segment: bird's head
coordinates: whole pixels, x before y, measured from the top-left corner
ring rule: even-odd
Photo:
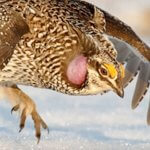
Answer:
[[[116,60],[105,57],[101,57],[100,55],[95,55],[88,57],[86,57],[82,55],[81,55],[79,56],[78,56],[69,64],[67,72],[68,80],[73,84],[81,86],[81,90],[82,89],[80,93],[84,95],[89,95],[101,93],[108,91],[114,91],[118,95],[121,97],[123,97],[124,93],[123,89],[122,82],[124,75],[124,67]]]

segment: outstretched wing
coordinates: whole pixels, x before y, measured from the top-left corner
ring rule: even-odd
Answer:
[[[6,7],[1,4],[4,2],[0,1],[0,70],[4,68],[4,67],[8,62],[12,55],[15,47],[16,45],[19,41],[22,36],[23,35],[29,31],[29,30],[28,26],[20,15],[16,12],[6,8]]]
[[[132,29],[131,27],[130,27],[120,20],[106,12],[102,10],[100,10],[104,13],[106,24],[106,34],[110,35],[111,36],[115,37],[126,42],[135,48],[133,52],[141,58],[148,60],[149,63],[150,61],[150,47],[143,42],[136,34]]]
[[[133,109],[137,107],[139,103],[143,98],[143,97],[147,91],[149,86],[150,76],[150,47],[143,42],[135,33],[130,27],[118,19],[112,16],[106,12],[102,10],[101,10],[104,14],[106,22],[106,34],[110,36],[111,36],[110,39],[114,44],[118,52],[118,60],[121,62],[127,62],[126,67],[126,71],[124,81],[124,87],[128,85],[128,84],[138,72],[139,70],[139,73],[137,81],[135,90],[132,101],[132,107]],[[147,122],[148,120],[148,124],[150,124],[150,109],[149,107],[148,117]],[[119,39],[123,41],[125,41],[123,42],[119,42],[118,43]],[[127,45],[124,42],[129,43],[129,45]],[[132,46],[133,47],[128,46],[130,45]]]

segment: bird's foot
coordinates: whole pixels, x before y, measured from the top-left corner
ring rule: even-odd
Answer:
[[[13,113],[13,111],[19,111],[21,112],[20,121],[20,128],[19,132],[21,132],[25,125],[25,123],[27,116],[31,115],[34,122],[34,126],[35,128],[36,134],[35,134],[38,140],[38,144],[39,143],[41,135],[41,127],[45,129],[49,132],[48,126],[46,124],[40,116],[37,111],[36,108],[35,104],[32,99],[23,92],[18,88],[15,88],[13,94],[18,96],[19,98],[19,100],[17,100],[17,104],[12,108],[11,113]],[[13,90],[14,89],[11,89],[11,94]],[[14,96],[13,97],[14,99]]]

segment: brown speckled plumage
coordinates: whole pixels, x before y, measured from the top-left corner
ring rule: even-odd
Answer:
[[[98,10],[92,5],[88,4],[84,2],[76,1],[70,1],[66,6],[63,1],[31,1],[27,2],[22,0],[18,1],[9,1],[5,4],[8,8],[13,10],[19,12],[22,17],[26,22],[30,30],[28,34],[24,35],[17,45],[15,49],[11,59],[8,64],[3,70],[0,76],[0,81],[9,81],[20,84],[30,85],[38,87],[48,88],[63,92],[64,93],[75,94],[87,94],[84,92],[82,92],[82,88],[80,89],[74,86],[70,85],[66,78],[65,74],[67,66],[71,59],[75,56],[81,53],[88,55],[95,54],[96,52],[102,55],[108,55],[105,53],[103,54],[103,51],[114,51],[116,54],[115,50],[109,41],[101,34],[104,30],[105,21],[102,19],[97,21],[94,17],[94,15],[98,16],[99,18],[103,17],[103,13]],[[112,56],[105,56],[113,62],[115,61],[112,54]],[[98,44],[95,40],[100,39]],[[97,10],[96,14],[93,13]],[[78,5],[80,7],[75,7]]]
[[[118,54],[112,43],[106,35],[111,35],[127,42],[134,47],[137,48],[137,52],[141,55],[143,55],[144,61],[149,62],[150,58],[150,48],[138,38],[131,28],[102,10],[86,2],[78,0],[4,0],[0,0],[0,70],[0,81],[2,85],[1,89],[4,91],[10,92],[17,97],[17,93],[21,92],[23,96],[22,95],[24,106],[22,112],[20,127],[22,129],[24,125],[27,114],[31,114],[35,123],[36,135],[40,139],[40,130],[39,123],[44,127],[42,128],[47,128],[47,126],[37,113],[34,102],[17,87],[16,84],[30,85],[31,86],[52,89],[63,93],[77,95],[85,95],[101,93],[111,90],[118,92],[118,95],[123,96],[122,90],[123,84],[128,83],[122,79],[122,73],[121,64],[117,59]],[[85,82],[81,85],[73,85],[68,79],[66,74],[68,65],[77,56],[81,54],[88,59],[88,71]],[[110,77],[100,76],[98,72],[99,67],[104,64],[106,66],[110,65],[110,70],[114,69],[117,73],[116,78],[110,79]],[[13,110],[18,110],[21,102],[16,101],[16,97],[14,100],[16,105],[14,105]],[[136,103],[139,101],[145,92],[145,87],[142,94],[138,96]],[[147,86],[150,76],[144,78]],[[117,27],[113,25],[117,23]],[[38,127],[36,125],[38,121]]]

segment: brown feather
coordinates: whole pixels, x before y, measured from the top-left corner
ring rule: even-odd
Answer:
[[[107,34],[114,37],[118,38],[126,42],[132,46],[136,48],[136,52],[137,54],[141,54],[143,56],[149,61],[150,61],[150,47],[143,42],[136,34],[132,29],[132,28],[127,25],[118,19],[108,13],[107,12],[100,9],[104,14],[106,22],[106,34]]]
[[[29,29],[27,25],[23,19],[22,18],[22,17],[17,14],[17,13],[2,6],[0,6],[0,69],[4,69],[3,68],[7,63],[11,57],[13,53],[14,49],[16,45],[19,41],[22,36],[23,35],[29,31]]]

